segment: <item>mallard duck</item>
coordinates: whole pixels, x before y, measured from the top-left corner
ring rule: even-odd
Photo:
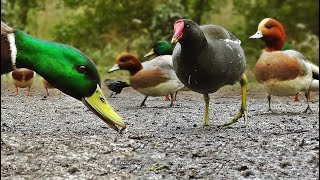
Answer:
[[[253,35],[249,37],[252,39],[260,39],[265,42],[266,46],[263,52],[255,66],[254,74],[256,79],[263,89],[267,92],[269,105],[267,110],[271,111],[270,103],[271,101],[271,95],[276,96],[292,96],[296,95],[300,92],[304,92],[307,99],[307,108],[303,111],[306,112],[311,111],[309,104],[310,95],[310,91],[319,91],[319,67],[307,61],[301,53],[294,50],[282,50],[286,39],[286,34],[284,28],[280,22],[271,18],[265,18],[258,24],[258,31]]]
[[[19,93],[19,88],[28,88],[27,95],[28,96],[29,96],[31,92],[30,89],[34,81],[34,80],[36,73],[33,71],[29,69],[25,68],[20,68],[12,71],[11,74],[16,91],[16,95],[20,94]]]
[[[173,49],[172,45],[166,41],[157,41],[152,47],[152,48],[144,57],[154,58],[158,56],[165,55],[172,55]],[[177,97],[178,90],[177,92],[176,90],[174,97],[174,101],[176,101]],[[166,101],[170,101],[169,95],[165,96],[165,98]],[[184,87],[185,88],[182,88],[178,91],[184,90],[188,90],[188,89]],[[143,66],[143,63],[142,64]]]
[[[108,71],[109,73],[118,70],[128,70],[130,73],[130,84],[132,88],[145,95],[145,99],[142,102],[140,106],[145,106],[145,102],[148,96],[164,96],[169,94],[174,95],[172,94],[184,86],[179,80],[173,70],[172,63],[172,57],[169,55],[159,56],[149,61],[144,62],[144,67],[140,62],[137,57],[129,53],[122,53],[116,60],[116,64]],[[171,97],[171,102],[170,107],[173,106],[173,97]]]
[[[100,88],[100,77],[93,61],[83,53],[74,47],[62,44],[40,40],[27,34],[22,31],[10,27],[1,21],[1,74],[7,73],[18,68],[27,68],[36,72],[47,80],[51,84],[63,92],[81,101],[91,110],[112,128],[119,131],[118,126],[125,128],[126,126],[121,117],[112,109]]]
[[[215,92],[225,85],[231,85],[237,82],[240,82],[242,91],[242,101],[240,110],[236,116],[228,123],[223,124],[222,126],[230,125],[238,121],[238,119],[244,116],[245,123],[247,122],[246,99],[246,95],[247,79],[244,73],[246,64],[246,61],[244,53],[240,45],[240,41],[232,34],[220,26],[211,24],[199,26],[198,24],[191,20],[187,19],[180,19],[174,23],[174,34],[171,42],[176,44],[173,53],[173,66],[176,73],[181,82],[188,88],[193,91],[203,94],[205,103],[204,125],[210,125],[209,112],[209,94]]]

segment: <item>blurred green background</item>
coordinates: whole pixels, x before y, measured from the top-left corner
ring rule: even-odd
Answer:
[[[102,82],[105,78],[126,79],[128,72],[118,72],[110,74],[105,73],[114,63],[115,59],[121,52],[128,51],[138,56],[141,61],[146,61],[143,57],[150,49],[153,43],[160,40],[170,41],[173,34],[173,23],[180,18],[189,18],[200,24],[216,24],[226,28],[240,39],[247,58],[247,75],[251,83],[255,82],[252,70],[264,46],[262,41],[249,40],[249,36],[256,32],[258,24],[263,18],[270,17],[278,20],[285,26],[289,47],[303,53],[307,59],[319,66],[319,1],[313,0],[300,1],[292,0],[285,0],[281,1],[275,0],[159,0],[64,0],[1,0],[1,19],[11,26],[25,31],[29,34],[44,40],[55,41],[73,46],[84,52],[95,62],[102,77]]]

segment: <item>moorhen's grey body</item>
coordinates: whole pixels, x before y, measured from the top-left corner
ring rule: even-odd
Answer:
[[[204,95],[205,103],[205,125],[209,125],[209,117],[208,113],[209,101],[209,94],[215,92],[225,85],[231,85],[240,81],[242,90],[242,102],[240,111],[232,121],[223,125],[229,125],[235,123],[244,114],[245,123],[247,119],[246,106],[246,88],[247,80],[244,73],[246,65],[245,55],[240,45],[240,41],[233,35],[222,27],[215,25],[207,25],[199,26],[191,20],[185,19],[176,21],[174,28],[174,35],[172,39],[172,43],[178,42],[175,47],[173,53],[173,63],[174,69],[178,77],[185,86],[191,90],[200,93]]]

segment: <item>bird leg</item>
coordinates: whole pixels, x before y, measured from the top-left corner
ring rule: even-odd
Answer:
[[[210,125],[209,112],[209,104],[210,98],[208,94],[204,94],[203,97],[204,95],[205,105],[205,109],[204,120],[204,124],[205,126],[209,126]]]
[[[303,112],[303,113],[307,113],[309,109],[311,113],[312,111],[309,104],[310,96],[310,91],[309,90],[305,92],[305,96],[307,100],[307,107]]]
[[[169,95],[166,95],[165,97],[165,101],[170,101]]]
[[[294,98],[294,102],[298,102],[299,100],[299,99],[298,97],[299,93],[297,93]]]
[[[45,87],[46,91],[46,95],[49,96],[48,88]]]
[[[177,99],[177,95],[178,91],[175,92],[174,101],[178,100]]]
[[[173,99],[174,101],[173,95],[174,97],[173,93],[170,94],[171,100],[170,107],[174,106],[173,105]]]
[[[27,96],[30,96],[31,90],[30,91],[31,87],[28,87]]]
[[[269,93],[267,97],[268,101],[268,111],[271,112],[272,112],[270,104],[271,104],[271,95]]]
[[[19,91],[18,87],[16,87],[16,97],[18,95]]]
[[[230,122],[223,125],[221,126],[227,126],[231,125],[235,123],[243,116],[244,116],[244,122],[246,127],[247,123],[247,108],[246,101],[247,89],[247,85],[248,81],[246,76],[247,75],[243,74],[240,81],[241,87],[242,96],[241,107],[238,113]]]
[[[148,96],[145,96],[145,97],[140,106],[141,107],[146,107],[145,102]]]
[[[109,97],[112,98],[112,96],[115,97],[116,93],[115,92],[111,92]]]

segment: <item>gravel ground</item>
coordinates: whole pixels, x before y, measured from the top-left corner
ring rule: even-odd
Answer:
[[[56,90],[52,90],[49,97],[44,97],[44,89],[39,87],[33,87],[33,93],[30,97],[26,97],[26,90],[22,89],[20,95],[15,96],[12,84],[2,81],[1,94],[1,178],[6,179],[319,179],[319,93],[312,93],[311,102],[312,113],[301,113],[306,107],[305,97],[301,94],[299,102],[294,102],[292,97],[272,97],[272,103],[273,113],[266,112],[267,102],[264,92],[258,89],[248,91],[248,111],[249,119],[248,126],[244,126],[243,119],[232,126],[220,129],[214,126],[230,121],[240,107],[240,86],[225,88],[211,95],[210,114],[211,126],[203,127],[203,111],[204,103],[202,95],[189,91],[179,92],[174,107],[169,108],[169,102],[164,101],[164,97],[150,97],[146,102],[147,107],[141,108],[139,106],[144,97],[128,87],[115,98],[108,98],[109,102],[129,126],[122,134],[118,134],[92,113],[80,102]],[[108,94],[104,86],[104,92]]]

